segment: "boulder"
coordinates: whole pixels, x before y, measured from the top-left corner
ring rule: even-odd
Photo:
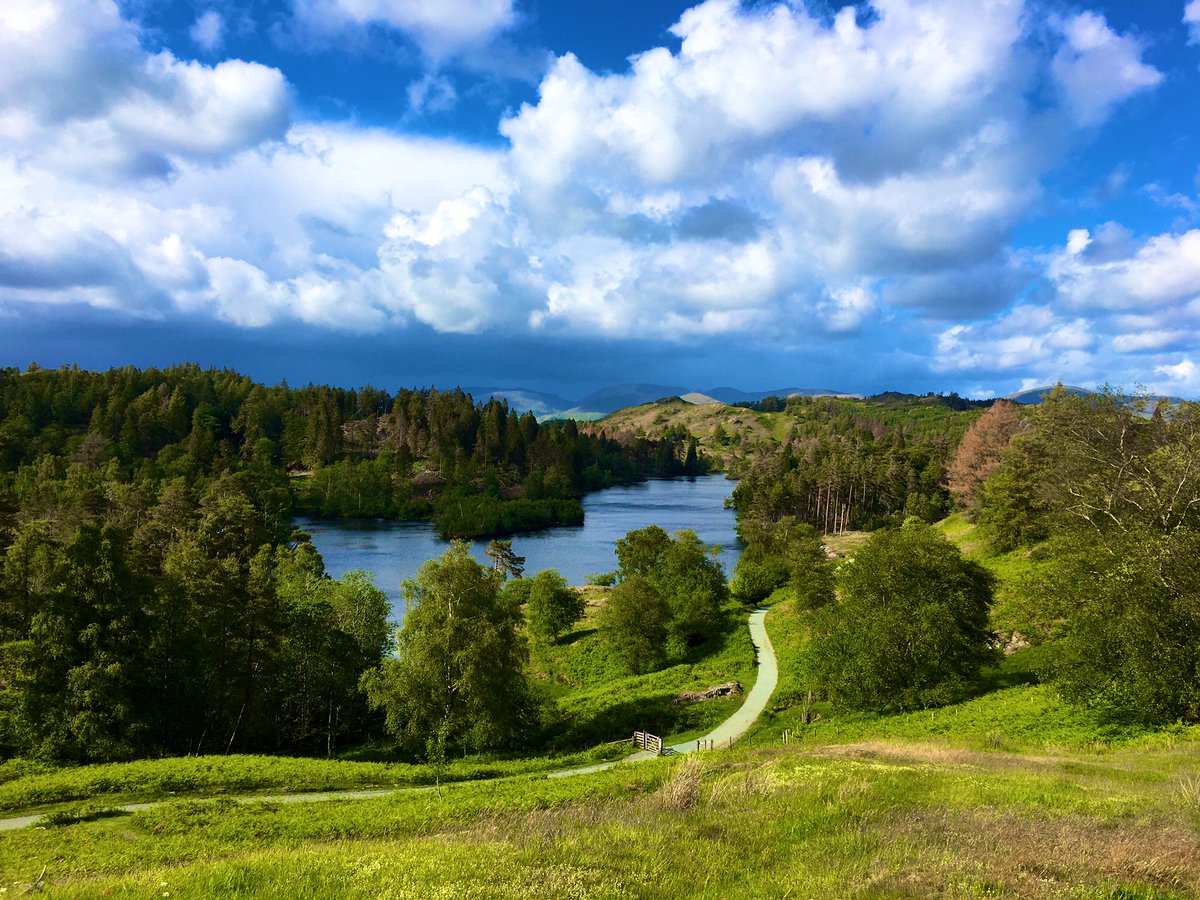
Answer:
[[[712,687],[702,691],[683,691],[672,700],[672,705],[677,705],[733,696],[743,693],[743,689],[739,682],[734,681]]]

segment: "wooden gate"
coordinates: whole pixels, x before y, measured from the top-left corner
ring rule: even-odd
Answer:
[[[663,739],[647,732],[638,731],[634,733],[633,740],[636,746],[642,749],[652,751],[659,755],[663,754]]]

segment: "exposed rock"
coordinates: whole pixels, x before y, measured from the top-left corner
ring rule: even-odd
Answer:
[[[1000,641],[1000,645],[1005,656],[1009,656],[1030,646],[1030,642],[1018,631],[1012,631],[1006,635],[1002,633],[999,635]]]
[[[703,691],[683,691],[672,701],[672,705],[697,702],[743,694],[743,689],[739,682],[734,681],[709,688]]]

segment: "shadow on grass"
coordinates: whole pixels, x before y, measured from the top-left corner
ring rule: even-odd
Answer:
[[[635,697],[594,711],[575,712],[547,726],[546,744],[560,751],[614,741],[630,737],[634,731],[645,731],[664,737],[700,729],[707,730],[726,718],[741,702],[741,697],[675,705],[677,695],[673,690]]]
[[[966,699],[973,699],[995,691],[1019,686],[1034,685],[1042,683],[1051,664],[1054,651],[1053,645],[1044,644],[1039,646],[1028,647],[1004,658],[998,666],[986,669],[981,674],[978,690],[971,693]]]
[[[76,807],[50,812],[43,816],[37,824],[47,827],[64,827],[76,824],[114,818],[124,817],[132,815],[131,811],[108,807]]]
[[[567,633],[559,637],[555,644],[562,646],[570,646],[587,636],[595,633],[597,628],[581,628]]]

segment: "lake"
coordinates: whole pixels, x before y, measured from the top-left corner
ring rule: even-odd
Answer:
[[[616,569],[615,542],[631,530],[656,524],[670,532],[690,527],[707,544],[721,546],[720,560],[729,576],[740,552],[735,532],[735,513],[724,508],[724,500],[731,494],[734,484],[719,474],[692,478],[660,479],[593,492],[584,497],[585,525],[573,528],[559,528],[513,536],[513,551],[526,558],[525,571],[531,575],[545,568],[555,568],[572,584],[583,584],[587,574]],[[330,575],[336,578],[355,568],[374,573],[378,586],[388,594],[398,622],[403,613],[399,587],[401,581],[416,574],[422,562],[441,555],[446,546],[429,523],[380,520],[345,520],[298,517],[294,524],[310,533]],[[483,562],[487,541],[473,542],[472,553]]]

